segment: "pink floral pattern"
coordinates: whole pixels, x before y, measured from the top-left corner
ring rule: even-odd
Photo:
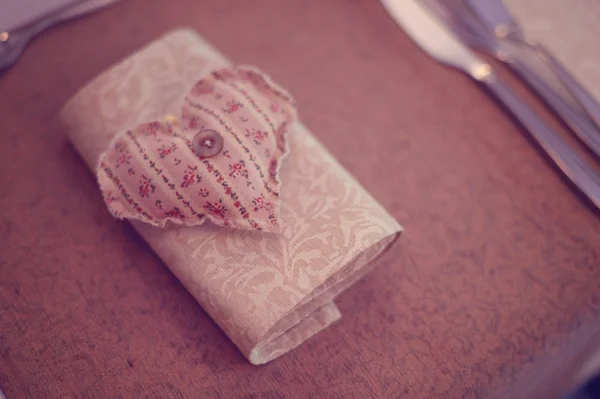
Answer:
[[[165,216],[172,218],[181,219],[182,221],[185,217],[184,215],[179,208],[176,207],[171,210],[164,213]]]
[[[142,176],[142,177],[139,183],[139,193],[140,197],[145,198],[143,197],[148,197],[155,192],[156,187],[152,182],[152,180],[145,176]]]
[[[243,105],[242,103],[238,101],[230,100],[231,101],[227,101],[226,105],[223,109],[223,113],[224,112],[228,114],[234,113],[244,106]]]
[[[215,71],[194,85],[183,101],[181,117],[175,122],[154,121],[138,125],[118,135],[109,148],[101,157],[98,173],[107,175],[109,179],[100,179],[106,187],[101,187],[106,202],[113,215],[122,218],[137,219],[162,227],[168,222],[189,226],[201,224],[207,219],[222,226],[279,232],[281,228],[279,221],[280,182],[277,176],[277,171],[286,152],[285,137],[288,126],[296,120],[296,111],[291,96],[261,73],[251,68],[233,67]],[[214,157],[206,158],[196,155],[192,147],[192,140],[199,131],[207,127],[220,133],[225,141],[222,151]]]
[[[267,138],[268,136],[268,132],[264,130],[258,130],[253,128],[251,129],[246,129],[246,133],[245,136],[251,139],[255,144],[259,145],[263,143]]]
[[[227,212],[227,209],[224,204],[222,200],[218,200],[220,201],[212,203],[208,201],[207,201],[204,207],[207,210],[223,219],[224,219]]]
[[[272,207],[272,203],[267,201],[264,196],[261,195],[261,196],[253,198],[252,203],[253,201],[254,207],[255,205],[254,210],[256,212],[262,209],[265,209],[270,210]]]
[[[177,149],[177,145],[174,143],[172,143],[168,145],[162,145],[158,150],[159,158],[163,159],[168,155],[172,153]]]
[[[202,178],[198,173],[198,165],[188,165],[182,180],[181,187],[188,187],[193,184],[199,182],[203,179]]]
[[[233,164],[229,164],[229,176],[235,178],[239,176],[243,177],[247,179],[249,178],[249,173],[244,161],[240,159],[240,161]]]
[[[150,136],[154,137],[158,142],[162,141],[162,138],[158,135],[160,128],[160,126],[158,122],[149,122],[151,123],[147,123],[140,126],[141,130],[141,134],[145,136]]]
[[[119,198],[111,191],[113,190],[108,190],[105,195],[105,200],[107,204],[110,204],[116,201]]]
[[[117,160],[115,164],[115,165],[117,168],[122,165],[129,165],[131,160],[132,156],[129,152],[130,151],[125,151],[125,153],[120,156]]]

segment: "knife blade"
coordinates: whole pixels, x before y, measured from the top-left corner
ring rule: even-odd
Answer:
[[[380,0],[383,6],[394,20],[408,35],[411,39],[433,58],[439,61],[462,71],[489,89],[523,125],[555,164],[596,207],[600,208],[600,175],[572,148],[552,129],[520,98],[509,87],[497,77],[490,65],[479,58],[456,38],[432,15],[420,4],[415,0]]]
[[[420,47],[432,57],[443,63],[447,64],[463,71],[475,79],[480,79],[490,72],[490,65],[480,59],[465,46],[456,39],[432,16],[419,4],[413,0],[381,0],[381,2],[391,16]]]

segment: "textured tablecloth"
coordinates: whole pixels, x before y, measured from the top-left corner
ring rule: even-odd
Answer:
[[[9,398],[290,398],[396,398],[478,398],[517,385],[549,359],[561,358],[569,344],[596,323],[600,305],[600,226],[597,214],[575,194],[521,130],[486,93],[461,74],[433,62],[391,21],[377,1],[295,1],[221,2],[129,0],[105,12],[58,28],[33,43],[18,65],[0,78],[0,269],[0,385]],[[74,92],[101,71],[164,32],[179,26],[192,26],[234,61],[260,65],[296,96],[303,120],[340,162],[403,224],[407,232],[399,246],[382,258],[379,268],[337,301],[345,318],[289,354],[261,368],[250,365],[132,229],[109,216],[98,194],[93,175],[84,167],[56,121],[59,109]],[[581,36],[572,46],[582,46],[588,36]],[[563,29],[585,29],[579,22]]]

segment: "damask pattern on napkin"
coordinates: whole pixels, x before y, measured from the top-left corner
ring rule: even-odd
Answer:
[[[281,234],[272,234],[256,231],[227,228],[208,223],[200,226],[159,228],[140,221],[132,221],[133,225],[188,290],[253,364],[265,363],[287,352],[339,318],[340,314],[332,299],[372,268],[373,261],[396,241],[402,229],[395,219],[348,174],[301,124],[291,126],[289,137],[290,153],[281,166],[280,177],[286,186],[281,192]],[[185,95],[199,78],[212,70],[227,67],[227,63],[193,31],[179,30],[160,39],[98,77],[76,95],[63,110],[62,119],[75,146],[91,168],[95,167],[101,154],[111,141],[115,133],[135,124],[178,110],[185,101]]]

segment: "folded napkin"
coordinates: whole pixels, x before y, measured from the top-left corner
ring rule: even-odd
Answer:
[[[281,162],[277,175],[281,181],[279,227],[272,232],[240,228],[208,222],[190,226],[173,223],[154,225],[143,220],[130,219],[131,223],[252,364],[262,364],[280,356],[338,319],[341,314],[332,299],[371,269],[374,260],[391,246],[399,236],[402,228],[317,141],[301,123],[295,122],[289,128],[287,136],[288,155]],[[95,170],[103,153],[108,150],[117,134],[145,122],[164,119],[165,115],[178,115],[186,101],[186,95],[199,80],[215,71],[230,66],[229,62],[191,30],[177,30],[157,40],[99,76],[77,93],[62,110],[61,118],[72,141],[90,168]]]

